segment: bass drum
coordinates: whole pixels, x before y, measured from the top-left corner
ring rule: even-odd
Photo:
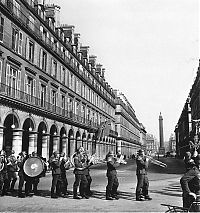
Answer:
[[[29,157],[25,162],[23,168],[25,174],[30,177],[37,177],[42,175],[45,169],[45,166],[43,160],[38,157]]]

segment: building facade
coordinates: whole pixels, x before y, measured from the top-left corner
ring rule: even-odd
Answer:
[[[22,151],[26,151],[29,153],[36,151],[42,156],[48,159],[55,150],[63,151],[70,157],[80,145],[84,147],[101,158],[105,157],[106,153],[110,150],[116,151],[117,143],[117,134],[115,130],[115,95],[113,90],[105,80],[104,75],[105,69],[100,65],[96,63],[96,56],[89,56],[89,47],[80,45],[80,34],[74,32],[75,30],[74,26],[68,25],[61,25],[59,19],[60,7],[53,4],[49,5],[45,5],[43,0],[0,0],[0,149],[10,150],[13,149],[17,154]],[[105,123],[109,120],[109,132],[106,134],[98,134],[103,124]],[[138,142],[138,131],[135,136]]]
[[[140,123],[135,114],[135,112],[133,108],[129,102],[128,101],[124,94],[120,93],[117,91],[115,91],[116,97],[115,102],[116,106],[115,119],[116,130],[118,134],[117,141],[117,149],[122,151],[121,152],[128,157],[133,156],[131,155],[136,154],[138,149],[140,149],[144,142],[144,137],[143,137],[146,133],[144,126]]]

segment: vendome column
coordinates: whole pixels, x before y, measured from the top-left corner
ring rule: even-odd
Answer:
[[[161,114],[161,113],[160,111],[159,120],[159,132],[160,144],[159,151],[159,155],[164,155],[165,153],[164,141],[163,130],[163,118]]]

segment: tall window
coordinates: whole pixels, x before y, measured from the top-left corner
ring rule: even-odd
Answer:
[[[12,28],[12,49],[16,52],[21,55],[22,53],[22,46],[23,36],[22,32],[14,28]]]
[[[47,93],[46,85],[40,84],[40,105],[41,107],[45,107],[46,97],[46,91]]]
[[[35,20],[30,14],[29,17],[29,23],[28,24],[31,30],[32,28],[33,32],[35,28]]]
[[[72,97],[68,97],[68,109],[69,115],[72,119],[73,115],[73,98]]]
[[[51,77],[52,75],[55,79],[57,76],[57,63],[53,58],[52,60],[52,64]]]
[[[0,42],[3,42],[4,30],[4,18],[0,17]]]
[[[34,61],[34,53],[35,47],[34,43],[30,40],[29,39],[28,37],[26,40],[26,57],[29,61],[33,63]]]
[[[62,115],[65,115],[65,95],[61,95],[61,103]]]
[[[21,81],[21,71],[14,67],[9,65],[10,64],[7,64],[6,73],[6,82],[8,95],[15,98],[19,98],[20,93]]]
[[[36,80],[29,76],[25,75],[25,89],[26,97],[26,101],[31,102],[33,102],[36,94]]]
[[[2,74],[2,69],[3,63],[1,59],[0,62],[0,82],[1,84]]]
[[[40,68],[45,71],[46,71],[47,65],[47,53],[41,49],[40,56]]]
[[[20,4],[15,0],[13,0],[13,10],[14,14],[18,16],[19,18],[20,16]]]
[[[57,92],[56,91],[52,89],[51,92],[51,98],[52,110],[55,111],[56,111],[57,99]]]
[[[62,66],[60,66],[60,79],[61,83],[65,84],[65,68]]]

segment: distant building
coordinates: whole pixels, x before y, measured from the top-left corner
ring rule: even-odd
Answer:
[[[176,141],[174,133],[173,135],[172,133],[169,139],[168,148],[167,150],[170,152],[176,152]]]
[[[155,153],[159,152],[158,151],[158,146],[159,148],[158,143],[158,142],[154,136],[155,135],[147,133],[146,136],[146,150],[148,154]]]

